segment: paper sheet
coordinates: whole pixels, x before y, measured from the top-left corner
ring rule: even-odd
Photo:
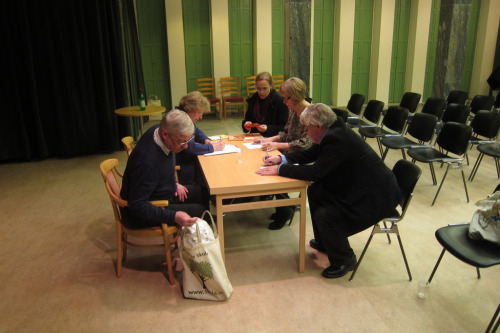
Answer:
[[[227,143],[222,151],[214,151],[213,153],[209,153],[203,155],[205,156],[208,156],[224,154],[241,152],[241,149],[236,146],[228,144]]]
[[[262,147],[260,143],[243,143],[243,145],[247,147],[249,149],[261,149],[261,147]]]

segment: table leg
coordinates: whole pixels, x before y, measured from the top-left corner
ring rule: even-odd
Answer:
[[[217,228],[222,257],[225,263],[225,254],[224,237],[223,218],[222,199],[220,196],[216,196],[216,200],[217,220]]]
[[[305,270],[305,245],[306,239],[305,241],[306,225],[306,187],[300,191],[300,217],[299,240],[299,273],[303,273]]]

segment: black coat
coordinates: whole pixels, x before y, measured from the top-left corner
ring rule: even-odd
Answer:
[[[289,163],[281,166],[279,170],[280,175],[292,178],[312,181],[317,194],[321,201],[319,205],[324,206],[333,223],[338,223],[347,236],[357,233],[375,224],[394,210],[400,199],[400,191],[394,175],[372,148],[358,135],[354,131],[347,127],[342,119],[337,119],[324,135],[319,144],[315,144],[308,150],[289,153],[285,155]],[[293,165],[297,162],[301,165]]]
[[[268,111],[262,124],[267,125],[267,131],[261,133],[265,137],[269,137],[277,135],[281,130],[282,132],[286,123],[287,123],[289,111],[287,107],[283,102],[283,98],[273,90],[269,93],[271,94],[271,99]],[[244,132],[248,132],[243,125],[245,122],[249,121],[253,123],[259,123],[254,114],[254,107],[259,98],[258,93],[255,93],[247,99],[248,105],[244,120],[242,122],[242,128]],[[256,128],[251,128],[251,133],[260,133]]]

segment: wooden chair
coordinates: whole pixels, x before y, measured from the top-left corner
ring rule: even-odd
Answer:
[[[240,85],[238,77],[223,77],[225,78],[220,78],[221,94],[223,102],[224,119],[227,119],[227,108],[233,106],[237,106],[239,111],[240,106],[243,106],[243,115],[246,111],[246,103],[245,99],[240,94]]]
[[[274,75],[272,76],[274,87],[276,92],[279,92],[279,89],[283,82],[285,81],[284,76],[285,75]]]
[[[256,91],[256,85],[255,81],[256,77],[254,74],[254,76],[250,76],[245,79],[246,82],[247,98],[253,95]]]
[[[196,80],[197,91],[198,91],[209,100],[211,108],[213,105],[219,113],[222,118],[221,105],[221,100],[217,97],[216,93],[216,89],[215,82],[214,78],[200,78]]]
[[[118,178],[122,178],[122,174],[117,168],[119,161],[116,159],[107,159],[100,163],[100,168],[107,191],[110,198],[115,218],[117,233],[117,257],[116,274],[118,278],[121,277],[122,262],[126,260],[127,249],[127,245],[145,248],[164,248],[167,263],[168,277],[170,284],[174,284],[175,282],[172,265],[171,246],[176,244],[178,228],[164,224],[160,227],[137,229],[129,229],[123,226],[123,217],[120,208],[128,206],[128,202],[120,197],[121,183],[119,183]],[[168,206],[168,200],[162,200],[160,201],[152,201],[151,203],[162,208]],[[151,244],[151,242],[140,242],[140,239],[146,239],[159,238],[163,238],[161,243]],[[134,240],[129,242],[128,236],[132,236]]]
[[[127,137],[123,137],[121,140],[124,145],[128,156],[130,156],[131,153],[134,148],[134,140],[132,136],[125,136]]]
[[[126,149],[127,154],[129,157],[135,147],[134,145],[134,141],[132,137],[130,136],[126,136],[128,137],[123,137],[122,140],[121,140],[124,145]],[[175,169],[175,177],[177,184],[178,182],[178,176],[177,172],[180,170],[180,166],[176,164]]]

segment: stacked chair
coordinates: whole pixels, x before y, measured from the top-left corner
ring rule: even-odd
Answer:
[[[453,103],[456,104],[461,104],[465,105],[469,97],[468,92],[459,90],[451,90],[448,95],[447,98],[446,103],[449,104]]]
[[[209,102],[211,107],[215,107],[219,113],[221,119],[222,116],[221,107],[221,100],[217,97],[216,93],[216,89],[215,82],[214,78],[200,78],[196,79],[196,83],[197,89],[201,94],[207,98]]]

